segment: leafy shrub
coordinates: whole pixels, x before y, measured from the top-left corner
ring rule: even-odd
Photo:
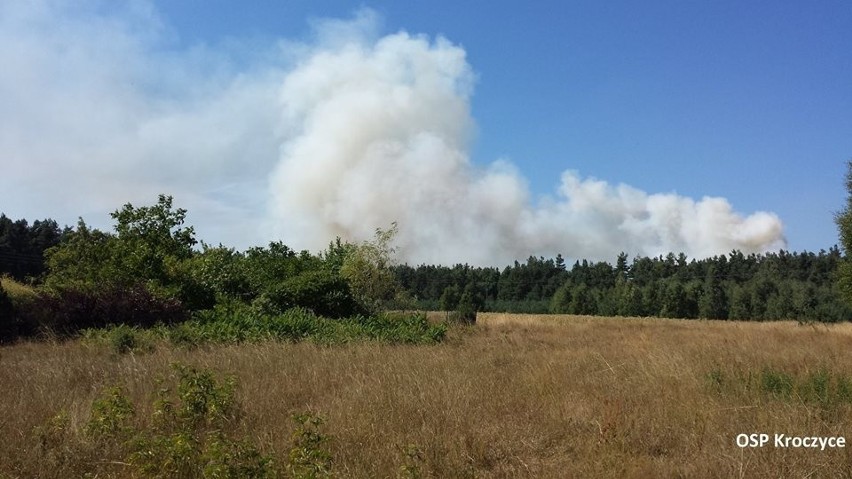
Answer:
[[[337,343],[364,339],[395,343],[428,344],[442,341],[448,331],[445,324],[430,325],[424,314],[357,316],[339,319],[331,319],[318,316],[308,309],[292,308],[279,314],[267,315],[258,311],[255,307],[217,307],[212,310],[197,312],[192,320],[168,329],[166,334],[175,342],[173,336],[177,335],[181,338],[191,338],[194,344],[204,341],[217,342],[232,342],[274,340],[295,341],[311,340],[323,343]]]
[[[157,331],[153,329],[149,330],[141,329],[135,326],[119,325],[100,329],[91,328],[82,331],[82,340],[87,343],[98,346],[102,346],[117,354],[123,354],[133,352],[149,352],[154,350],[157,337]]]
[[[330,441],[329,437],[319,431],[319,427],[323,424],[324,420],[319,416],[309,413],[305,413],[292,416],[298,425],[292,436],[293,446],[289,454],[288,470],[294,478],[308,478],[315,479],[331,477],[331,469],[333,462],[332,456],[326,448],[326,444]]]
[[[96,439],[119,437],[124,437],[133,430],[128,421],[136,414],[133,406],[119,387],[110,387],[93,403],[90,419],[86,426],[86,434]]]
[[[425,457],[424,452],[416,445],[411,444],[400,448],[405,458],[405,462],[400,468],[400,476],[407,479],[418,479],[422,477],[421,468],[425,461]]]
[[[316,270],[302,273],[285,281],[263,294],[264,299],[276,307],[278,313],[296,307],[309,309],[317,315],[332,318],[341,318],[366,313],[365,309],[357,302],[351,292],[349,284],[343,278],[323,270]]]
[[[233,429],[240,415],[234,397],[235,382],[231,377],[223,382],[216,380],[211,371],[199,371],[179,364],[174,366],[178,384],[174,392],[168,388],[160,390],[160,396],[154,405],[153,428],[139,434],[132,444],[130,463],[137,467],[143,474],[164,477],[267,477],[274,472],[271,459],[263,455],[250,443],[229,437],[227,432]]]
[[[91,289],[62,289],[53,293],[45,293],[32,303],[25,314],[42,329],[61,335],[69,335],[77,333],[86,328],[101,328],[111,325],[126,325],[147,328],[159,323],[170,324],[181,322],[187,318],[187,312],[181,303],[174,299],[157,297],[140,284],[127,288],[107,286],[97,290]]]
[[[219,382],[210,371],[200,371],[177,364],[175,368],[177,388],[162,388],[153,407],[153,415],[146,429],[135,429],[132,421],[136,410],[119,387],[110,387],[93,403],[91,419],[86,426],[86,435],[105,452],[113,452],[127,465],[133,468],[132,476],[153,477],[257,478],[277,476],[272,459],[262,454],[249,442],[231,437],[239,418],[239,409],[234,397],[235,382],[231,379]],[[48,442],[57,434],[52,426],[41,432]],[[101,461],[108,464],[116,461]]]
[[[768,369],[764,369],[761,374],[761,390],[779,396],[788,396],[792,393],[794,385],[793,379],[789,374]]]

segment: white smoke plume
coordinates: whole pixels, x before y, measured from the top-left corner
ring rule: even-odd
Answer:
[[[282,41],[274,45],[241,44],[180,46],[166,23],[147,0],[118,4],[100,0],[5,0],[0,7],[0,169],[0,209],[13,217],[42,218],[48,215],[69,224],[79,215],[103,228],[108,213],[126,202],[150,204],[158,193],[173,194],[205,241],[244,247],[278,238],[294,248],[319,250],[336,236],[355,241],[371,238],[375,228],[398,222],[401,261],[501,265],[533,255],[612,260],[619,251],[650,256],[679,250],[697,258],[738,249],[755,253],[784,246],[781,221],[772,213],[739,214],[722,198],[691,199],[671,194],[649,194],[625,185],[611,185],[567,170],[552,196],[534,199],[516,165],[499,160],[484,168],[474,165],[467,151],[475,128],[469,101],[476,80],[462,48],[445,39],[399,33],[381,37],[376,14],[364,9],[353,20],[316,21],[313,42]]]
[[[469,105],[474,80],[463,49],[440,37],[435,40],[402,32],[373,41],[370,35],[349,35],[346,42],[317,46],[285,79],[280,94],[290,135],[283,144],[281,160],[270,179],[270,213],[279,236],[316,248],[336,235],[351,239],[368,239],[376,228],[399,222],[398,246],[404,259],[416,263],[440,263],[503,264],[537,254],[612,260],[620,251],[651,256],[679,251],[698,258],[732,251],[757,252],[783,247],[782,224],[774,214],[761,212],[745,217],[735,212],[725,199],[706,197],[699,201],[673,194],[649,194],[625,185],[615,186],[568,171],[564,172],[556,196],[533,202],[523,177],[512,164],[499,160],[484,170],[474,167],[468,155],[468,142],[473,126]]]

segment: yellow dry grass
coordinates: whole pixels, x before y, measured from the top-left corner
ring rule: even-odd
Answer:
[[[91,470],[122,477],[121,464],[99,469],[97,451],[62,453],[62,447],[41,447],[32,431],[63,410],[69,415],[72,435],[79,435],[94,400],[105,385],[122,384],[136,405],[150,404],[158,387],[155,378],[168,374],[170,363],[179,362],[238,377],[238,397],[245,412],[241,433],[285,463],[295,414],[309,409],[327,419],[321,431],[330,435],[335,477],[400,477],[403,464],[417,468],[422,477],[725,477],[852,477],[851,448],[827,450],[737,447],[734,440],[739,433],[845,436],[852,441],[852,404],[842,401],[817,402],[799,394],[777,395],[761,388],[758,379],[766,370],[786,374],[799,384],[820,371],[834,378],[852,378],[852,326],[801,326],[794,323],[755,323],[480,314],[477,327],[453,329],[447,343],[435,346],[400,346],[366,343],[331,347],[276,343],[206,347],[188,351],[162,344],[152,353],[121,356],[77,342],[12,345],[0,350],[0,477],[78,477]]]
[[[3,276],[0,276],[0,284],[12,300],[14,302],[27,301],[33,299],[38,295],[33,287],[20,283],[11,278]]]

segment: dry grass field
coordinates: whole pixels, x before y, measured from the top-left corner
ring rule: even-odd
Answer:
[[[129,462],[92,443],[84,432],[94,402],[108,386],[120,385],[137,410],[133,420],[142,428],[161,385],[156,379],[169,376],[176,362],[237,378],[236,397],[242,412],[234,433],[252,442],[283,466],[293,445],[294,414],[308,411],[324,419],[318,430],[327,438],[333,477],[528,477],[532,478],[597,477],[852,477],[852,446],[825,450],[766,447],[741,449],[734,443],[738,433],[852,437],[852,325],[800,325],[792,322],[762,323],[480,314],[477,326],[453,328],[446,342],[432,347],[360,343],[337,346],[271,343],[202,347],[189,350],[161,344],[150,352],[119,355],[107,348],[78,341],[62,343],[24,343],[0,348],[0,477],[133,477]]]

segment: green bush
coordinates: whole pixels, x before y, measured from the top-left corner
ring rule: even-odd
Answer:
[[[785,373],[776,371],[769,369],[765,369],[761,372],[760,381],[761,390],[768,393],[778,396],[788,397],[792,393],[794,386],[793,378],[789,375]]]
[[[93,403],[90,419],[86,426],[86,434],[96,439],[119,437],[126,437],[132,430],[132,426],[128,423],[135,414],[133,406],[119,387],[110,387]]]
[[[166,335],[176,343],[175,338],[191,338],[191,343],[208,342],[231,343],[235,342],[272,340],[295,341],[311,340],[322,343],[338,343],[356,340],[374,340],[393,343],[428,344],[443,341],[447,331],[447,324],[430,325],[424,314],[357,316],[339,319],[331,319],[318,316],[311,311],[301,308],[293,308],[279,314],[269,315],[257,311],[256,306],[249,307],[218,307],[208,311],[197,312],[191,321],[166,329]]]
[[[289,453],[288,470],[294,478],[316,479],[331,477],[331,470],[334,459],[326,447],[331,438],[319,431],[319,427],[323,424],[324,420],[319,416],[309,413],[293,415],[294,420],[298,425],[292,436],[293,446]]]
[[[276,287],[272,288],[262,295],[269,302],[280,312],[296,307],[309,309],[317,315],[332,318],[342,318],[366,313],[365,309],[356,301],[347,282],[340,277],[324,270],[316,270],[302,273],[286,280]]]
[[[261,478],[278,476],[271,458],[263,454],[252,443],[232,437],[239,419],[239,408],[234,398],[235,383],[233,379],[217,380],[211,371],[200,371],[180,365],[175,365],[177,388],[162,388],[153,406],[153,415],[146,428],[140,429],[134,428],[135,409],[119,387],[110,387],[93,403],[91,418],[85,429],[86,435],[105,451],[117,451],[122,461],[132,468],[131,475],[147,477]],[[50,440],[53,429],[44,428],[43,435]]]

